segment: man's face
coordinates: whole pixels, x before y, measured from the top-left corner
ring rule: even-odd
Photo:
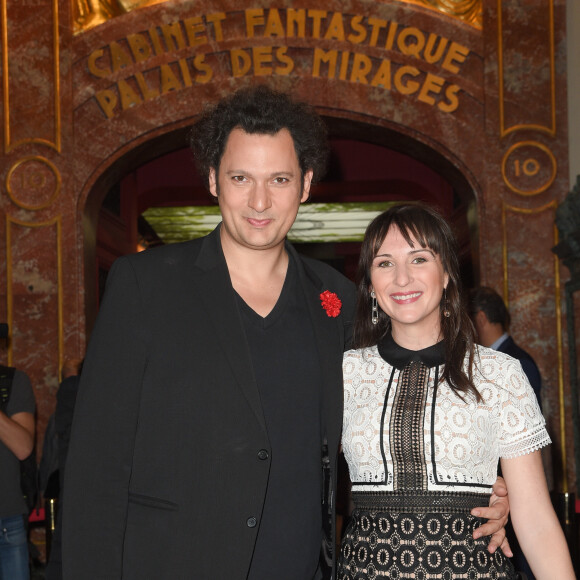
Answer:
[[[282,244],[296,217],[300,204],[308,199],[313,171],[308,171],[302,177],[291,134],[284,128],[275,135],[259,134],[249,134],[240,129],[234,129],[228,138],[217,176],[214,169],[210,170],[209,181],[211,194],[218,198],[223,221],[221,234],[224,247],[230,244],[256,250],[266,250]]]

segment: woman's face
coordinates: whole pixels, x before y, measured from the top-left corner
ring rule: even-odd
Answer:
[[[393,336],[401,346],[416,348],[424,348],[437,342],[440,337],[440,302],[449,277],[445,272],[438,254],[428,248],[422,248],[412,235],[412,247],[404,238],[398,228],[392,225],[372,263],[370,275],[372,289],[374,289],[379,306],[390,317]]]

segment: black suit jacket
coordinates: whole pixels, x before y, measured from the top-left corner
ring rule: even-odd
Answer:
[[[540,394],[541,390],[541,376],[538,368],[534,360],[530,354],[517,345],[511,336],[508,336],[506,340],[501,344],[497,350],[505,353],[520,361],[522,368],[535,392],[537,400],[541,408],[541,398]]]
[[[63,533],[63,568],[65,580],[116,580],[245,579],[249,569],[269,477],[269,459],[263,459],[270,446],[246,340],[221,246],[218,228],[206,238],[119,258],[110,273],[107,290],[87,353],[78,396],[65,479]],[[345,278],[326,264],[299,257],[289,244],[286,249],[296,256],[301,287],[310,310],[322,372],[323,430],[321,441],[321,466],[326,474],[324,518],[327,535],[321,533],[325,577],[330,579],[334,551],[333,498],[342,413],[342,355],[350,339],[355,287]],[[338,318],[330,318],[321,306],[319,294],[326,289],[336,292],[344,304]]]

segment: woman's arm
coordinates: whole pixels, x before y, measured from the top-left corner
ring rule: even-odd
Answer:
[[[501,459],[502,472],[510,492],[510,510],[514,529],[527,560],[537,580],[547,580],[556,579],[560,580],[575,579],[575,576],[563,531],[553,509],[546,483],[540,450],[511,459]]]

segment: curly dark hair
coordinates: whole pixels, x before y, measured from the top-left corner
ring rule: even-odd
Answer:
[[[448,283],[440,304],[440,317],[441,329],[445,344],[445,367],[441,380],[446,380],[453,390],[461,397],[470,392],[479,402],[480,396],[472,382],[475,347],[475,331],[461,298],[461,282],[456,239],[448,223],[437,210],[425,204],[419,203],[394,205],[378,216],[371,222],[366,231],[360,254],[357,277],[357,302],[354,329],[354,348],[362,348],[374,345],[391,330],[390,318],[379,308],[379,322],[374,326],[371,321],[372,309],[370,297],[371,285],[370,273],[373,261],[391,227],[396,227],[408,243],[413,247],[413,238],[424,248],[429,248],[440,257],[443,267],[449,278]],[[467,354],[469,355],[468,372],[464,372],[464,361]],[[443,305],[446,299],[445,308],[451,312],[449,317],[443,316]]]
[[[218,173],[227,140],[232,130],[238,128],[249,134],[263,134],[274,135],[283,129],[287,129],[292,137],[302,176],[309,170],[313,170],[313,182],[317,182],[324,176],[329,155],[329,149],[326,126],[314,109],[306,103],[295,101],[285,93],[274,90],[265,85],[259,85],[254,87],[241,89],[205,110],[192,128],[189,134],[189,142],[194,154],[199,174],[209,189],[209,174],[211,167]]]

